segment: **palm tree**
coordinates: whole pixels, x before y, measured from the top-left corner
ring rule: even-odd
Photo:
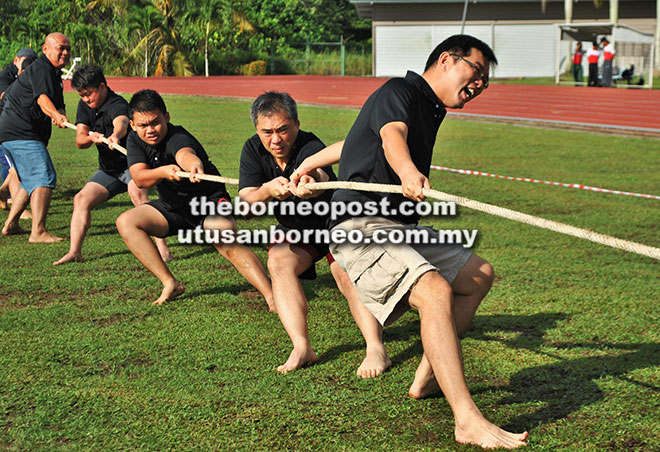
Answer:
[[[137,32],[140,40],[130,53],[126,60],[132,58],[143,46],[144,50],[144,77],[148,77],[149,53],[149,45],[152,40],[157,43],[162,39],[163,29],[160,21],[161,17],[159,10],[154,6],[150,4],[143,6],[134,6],[129,9],[128,27],[129,33]]]
[[[178,38],[176,14],[178,10],[176,0],[151,0],[139,2],[137,6],[130,10],[136,15],[140,14],[133,11],[140,9],[151,9],[157,13],[147,13],[149,23],[144,23],[147,27],[142,29],[152,28],[142,38],[138,44],[129,54],[125,62],[134,56],[148,41],[152,41],[157,45],[155,49],[158,53],[158,60],[154,75],[159,76],[173,75],[182,76],[189,76],[194,75],[192,66],[181,45]],[[87,8],[112,7],[119,14],[123,14],[128,8],[128,0],[93,0],[87,4]],[[148,67],[148,48],[145,49],[145,57]]]
[[[159,76],[175,75],[178,76],[194,76],[193,67],[187,56],[186,56],[180,43],[176,27],[175,13],[178,11],[174,0],[152,0],[153,5],[159,10],[162,16],[162,24],[163,28],[162,41],[162,45],[159,53],[157,66],[154,75]]]
[[[73,23],[68,27],[67,34],[78,51],[78,55],[82,56],[83,49],[86,48],[86,61],[93,61],[91,44],[105,41],[103,35],[98,27],[82,23]]]
[[[210,38],[212,33],[220,28],[236,31],[239,33],[246,32],[254,32],[255,28],[248,20],[244,13],[235,8],[229,0],[195,0],[188,10],[187,17],[194,21],[202,28],[204,35],[205,77],[209,77],[209,60],[208,55]]]

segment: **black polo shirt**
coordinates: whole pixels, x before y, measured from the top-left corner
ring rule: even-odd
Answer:
[[[280,176],[290,179],[291,175],[304,159],[316,153],[325,147],[322,141],[312,133],[300,130],[292,148],[290,157],[283,171],[279,168],[274,158],[263,145],[257,134],[246,141],[241,154],[239,176],[239,191],[248,187],[258,187]],[[317,215],[301,216],[280,214],[279,209],[275,209],[277,221],[281,224],[289,228],[301,230],[306,229],[326,229],[326,218]],[[288,202],[297,204],[303,201],[314,203],[320,201],[329,202],[332,196],[332,191],[326,191],[318,197],[304,200],[295,196],[291,196],[283,201],[275,200],[270,201],[275,203]],[[331,166],[322,168],[329,176],[331,181],[337,179]]]
[[[42,55],[23,72],[12,85],[12,89],[5,94],[5,101],[0,120],[0,142],[16,140],[37,140],[47,144],[51,135],[51,118],[44,114],[37,103],[37,99],[43,94],[47,95],[58,110],[64,110],[63,90],[60,72],[50,62],[46,56]]]
[[[168,123],[168,131],[164,140],[156,146],[149,145],[140,139],[134,131],[129,132],[127,141],[128,163],[129,167],[137,163],[146,163],[152,169],[162,166],[173,164],[178,165],[175,158],[177,152],[183,148],[192,148],[197,156],[202,162],[205,174],[220,176],[219,172],[209,159],[207,153],[197,139],[182,127],[173,125]],[[161,200],[168,204],[173,210],[183,210],[189,214],[190,211],[189,201],[194,197],[198,197],[200,201],[202,196],[210,197],[221,192],[221,197],[231,200],[223,184],[207,181],[202,181],[198,183],[192,183],[187,178],[183,178],[179,181],[163,180],[156,185]]]
[[[446,114],[445,108],[426,81],[419,74],[409,71],[405,78],[395,78],[388,81],[369,97],[362,108],[346,139],[339,164],[339,180],[401,185],[401,181],[386,160],[380,135],[380,128],[391,122],[404,122],[408,128],[407,142],[413,163],[421,173],[428,177],[429,173],[433,149],[438,129]],[[382,198],[387,198],[390,204],[389,208],[398,210],[397,206],[405,200],[412,201],[402,195],[343,190],[336,190],[332,198],[333,202],[370,201],[379,203]],[[409,224],[417,224],[420,215],[405,216],[397,213],[385,216],[393,220]],[[331,228],[350,216],[345,215],[330,223]]]
[[[92,131],[100,133],[106,137],[111,136],[114,130],[113,120],[119,116],[124,116],[128,117],[128,102],[122,97],[108,89],[106,98],[102,106],[98,109],[93,109],[81,99],[78,104],[76,119],[76,124],[84,124]],[[116,150],[111,150],[104,142],[96,145],[99,155],[99,168],[110,175],[119,176],[127,167],[127,159],[122,153]],[[118,142],[122,147],[126,147],[126,135]]]
[[[5,67],[0,73],[0,94],[6,91],[7,88],[15,81],[18,76],[18,69],[12,62]]]

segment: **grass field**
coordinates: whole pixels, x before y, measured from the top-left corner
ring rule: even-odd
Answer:
[[[471,451],[481,449],[454,443],[452,414],[443,396],[416,401],[406,395],[422,353],[417,314],[410,312],[383,334],[394,366],[377,380],[360,380],[354,373],[363,357],[363,341],[324,263],[318,265],[319,279],[303,283],[310,307],[309,321],[312,343],[321,361],[316,365],[282,376],[273,370],[288,357],[290,342],[278,319],[232,267],[213,248],[169,242],[176,258],[169,267],[188,288],[184,297],[158,308],[151,305],[161,286],[128,251],[115,230],[115,218],[131,204],[125,193],[97,208],[83,250],[86,262],[55,267],[50,265],[67,251],[68,243],[29,246],[26,236],[0,237],[0,450],[19,451],[219,450],[224,451]],[[468,384],[480,409],[495,423],[516,431],[530,430],[528,451],[660,451],[660,262],[462,208],[457,219],[423,219],[441,228],[480,229],[476,252],[493,264],[498,276],[462,343]],[[447,119],[440,130],[433,162],[440,165],[660,195],[660,141]],[[437,172],[430,175],[433,188],[646,244],[660,247],[660,201]],[[183,125],[200,139],[223,175],[237,178],[241,143],[253,133],[247,102],[193,97],[165,97],[174,123]],[[55,129],[50,147],[59,176],[48,222],[50,232],[67,237],[73,197],[96,169],[96,151],[75,149],[73,131]],[[357,113],[353,110],[301,106],[302,129],[313,131],[327,143],[343,138]],[[242,228],[264,228],[274,220],[238,221]],[[67,94],[68,111],[75,112],[76,97]],[[265,262],[265,246],[254,248]]]

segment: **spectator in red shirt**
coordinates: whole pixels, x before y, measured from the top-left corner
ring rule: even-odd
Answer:
[[[588,86],[598,86],[598,61],[600,57],[600,50],[597,41],[594,41],[592,48],[588,49],[586,53],[589,65]]]
[[[612,85],[612,73],[613,59],[616,52],[613,45],[610,43],[606,37],[602,37],[601,41],[603,48],[604,59],[603,66],[603,81],[602,85],[608,87]]]
[[[582,48],[582,43],[578,42],[575,50],[573,54],[571,70],[576,86],[580,86],[583,82],[583,74],[582,59],[585,52]]]

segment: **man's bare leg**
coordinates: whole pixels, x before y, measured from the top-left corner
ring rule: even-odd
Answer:
[[[385,350],[382,338],[382,333],[383,329],[381,325],[361,301],[357,292],[348,276],[336,261],[329,266],[339,289],[347,300],[353,317],[365,340],[366,344],[366,355],[363,361],[357,370],[356,374],[363,378],[372,378],[380,376],[392,363]]]
[[[268,267],[272,280],[274,298],[278,315],[293,344],[293,349],[285,363],[277,367],[278,372],[285,373],[302,367],[308,364],[316,362],[318,358],[313,350],[309,337],[307,322],[308,309],[303,289],[298,276],[313,264],[313,258],[305,251],[298,247],[286,243],[276,245],[269,250]]]
[[[32,229],[28,241],[31,243],[52,243],[62,241],[65,239],[53,235],[47,231],[46,226],[47,215],[50,205],[53,189],[45,187],[37,187],[32,193],[30,197],[30,203],[33,215],[32,224]]]
[[[520,434],[508,432],[489,422],[481,413],[474,402],[469,392],[463,371],[461,351],[454,316],[452,287],[438,273],[430,271],[424,274],[412,289],[409,299],[410,305],[419,312],[420,318],[422,343],[425,355],[432,368],[439,385],[453,411],[455,422],[455,440],[461,443],[477,444],[485,448],[503,447],[508,448],[515,448],[526,444],[527,432]]]
[[[25,209],[30,201],[30,197],[25,189],[21,188],[19,190],[13,198],[13,202],[10,209],[9,214],[1,233],[3,235],[22,234],[27,232],[20,227],[19,220],[21,214]]]
[[[473,254],[455,279],[451,286],[454,294],[454,316],[457,333],[459,337],[465,333],[472,321],[479,305],[490,289],[494,276],[493,268],[488,262]],[[414,398],[419,399],[426,397],[440,390],[428,359],[424,354],[415,374],[415,379],[409,390],[409,395]]]
[[[11,173],[8,173],[7,177],[5,178],[0,186],[0,210],[8,210],[7,200],[10,194],[9,189],[9,177]],[[11,172],[11,167],[10,170]]]
[[[265,299],[270,312],[275,312],[275,304],[273,298],[273,290],[265,269],[261,261],[255,253],[248,247],[240,244],[225,244],[219,243],[214,245],[220,254],[232,263],[232,264],[247,281],[260,292]],[[219,230],[230,229],[236,232],[236,224],[233,218],[218,216],[209,216],[204,221],[204,229]]]
[[[20,181],[14,168],[10,168],[7,177],[0,188],[0,208],[6,210],[8,209],[20,190]],[[33,218],[31,213],[27,208],[22,211],[19,218],[25,220],[30,220]],[[11,201],[7,201],[7,195],[11,195]]]
[[[73,210],[70,227],[70,247],[69,252],[57,261],[53,262],[53,265],[60,265],[69,262],[80,262],[83,260],[82,255],[82,245],[86,234],[91,224],[91,211],[94,207],[107,200],[110,194],[104,186],[95,182],[88,182],[74,197],[73,206]]]
[[[116,222],[119,233],[129,249],[140,262],[155,276],[160,280],[164,287],[160,296],[153,304],[159,305],[184,293],[185,287],[174,277],[161,257],[149,235],[165,236],[170,228],[164,216],[156,209],[148,205],[143,205],[129,210],[120,215]]]
[[[132,202],[136,207],[146,203],[149,201],[148,194],[148,189],[139,189],[132,179],[126,187]],[[164,238],[153,237],[155,243],[163,261],[168,262],[174,259],[174,258]]]

